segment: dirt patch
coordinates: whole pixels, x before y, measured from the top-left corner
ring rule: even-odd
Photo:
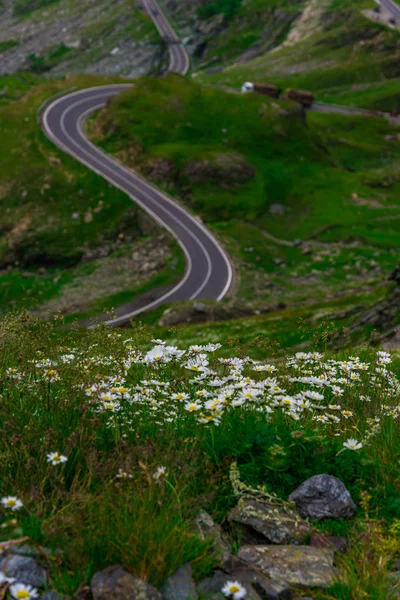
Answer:
[[[134,243],[122,250],[116,255],[94,260],[89,265],[91,273],[83,273],[77,277],[69,284],[64,287],[60,296],[52,299],[40,307],[36,314],[42,318],[53,312],[60,312],[64,314],[87,312],[95,302],[106,298],[123,291],[133,290],[142,286],[165,268],[171,258],[171,250],[169,246],[169,238],[165,234],[156,238],[148,239]]]
[[[6,237],[8,246],[11,250],[15,248],[25,237],[30,225],[32,221],[31,216],[26,216],[19,221],[15,227],[8,233],[7,238]]]

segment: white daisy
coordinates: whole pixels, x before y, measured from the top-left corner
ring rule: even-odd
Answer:
[[[52,465],[56,465],[64,463],[68,460],[67,457],[62,455],[57,452],[55,452],[47,454],[47,462],[51,463]]]
[[[362,448],[363,444],[354,439],[350,438],[345,442],[343,444],[344,447],[351,450],[358,450]]]
[[[234,600],[241,600],[246,596],[247,592],[245,588],[237,581],[228,581],[223,587],[221,591],[226,597],[230,597]]]
[[[23,505],[22,501],[16,497],[12,496],[8,496],[2,498],[1,502],[4,507],[13,511],[19,510]]]
[[[39,595],[37,590],[31,586],[20,583],[15,583],[10,588],[10,592],[13,598],[17,600],[29,600],[35,598]]]

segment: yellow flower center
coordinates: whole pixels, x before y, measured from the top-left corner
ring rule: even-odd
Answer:
[[[30,594],[28,591],[24,590],[19,590],[17,593],[16,597],[19,599],[23,600],[24,599],[28,599],[30,598]]]
[[[7,505],[8,507],[12,507],[16,505],[16,501],[14,499],[11,499],[7,500]]]
[[[237,585],[233,585],[231,586],[230,587],[230,592],[233,594],[241,590],[240,589]]]

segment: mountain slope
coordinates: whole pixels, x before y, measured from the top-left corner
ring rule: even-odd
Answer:
[[[0,73],[9,73],[22,70],[30,70],[40,73],[63,74],[70,72],[94,73],[136,76],[150,68],[154,49],[149,43],[157,40],[157,35],[149,18],[129,0],[114,0],[110,3],[105,0],[80,0],[76,2],[72,0],[38,0],[34,2],[23,0],[5,0],[0,9]]]

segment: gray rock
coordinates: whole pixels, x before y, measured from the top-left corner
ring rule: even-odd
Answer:
[[[323,474],[313,476],[304,482],[289,496],[289,500],[295,502],[297,509],[301,516],[317,520],[328,518],[349,518],[353,516],[356,511],[356,506],[351,497],[350,493],[341,481],[335,477],[327,474]]]
[[[274,581],[257,572],[250,569],[244,564],[239,570],[233,572],[228,575],[220,571],[216,572],[213,577],[208,577],[200,582],[198,588],[201,596],[211,600],[222,600],[224,596],[221,591],[226,582],[231,581],[237,581],[245,587],[246,591],[246,600],[291,600],[292,596],[288,584],[282,581]]]
[[[131,575],[120,566],[116,565],[107,568],[95,574],[91,582],[91,589],[93,600],[162,600],[162,596],[158,590],[146,582]]]
[[[24,556],[13,554],[7,554],[0,562],[0,571],[3,571],[7,576],[15,578],[18,582],[38,588],[42,587],[46,584],[47,574],[45,570],[31,557]]]
[[[232,579],[237,580],[244,585],[251,585],[252,588],[262,600],[291,600],[292,596],[290,587],[286,582],[277,580],[272,580],[257,572],[252,570],[248,570],[244,571],[240,570],[232,574]]]
[[[166,581],[161,589],[162,596],[164,600],[197,600],[198,597],[195,583],[192,576],[192,570],[190,564],[184,564],[172,575]]]
[[[58,593],[53,591],[49,591],[40,596],[41,600],[66,600],[64,596],[59,595]]]
[[[271,214],[282,215],[285,213],[285,206],[280,204],[271,204],[269,211]]]
[[[333,564],[334,553],[330,550],[303,546],[265,546],[243,546],[238,553],[239,558],[273,580],[283,581],[291,585],[297,585],[303,587],[327,587],[331,585],[336,574]]]
[[[199,537],[204,540],[207,538],[214,538],[214,542],[213,549],[220,555],[222,560],[228,559],[232,550],[231,545],[227,537],[223,532],[221,526],[214,522],[211,516],[205,510],[200,510],[196,519],[195,523]]]
[[[284,508],[267,502],[261,502],[251,498],[241,498],[235,508],[231,510],[228,516],[228,520],[239,523],[252,529],[260,535],[251,539],[249,535],[249,531],[244,530],[243,534],[244,539],[251,543],[264,543],[266,542],[276,544],[300,544],[304,543],[311,530],[310,524],[305,521],[292,511],[288,511]]]

